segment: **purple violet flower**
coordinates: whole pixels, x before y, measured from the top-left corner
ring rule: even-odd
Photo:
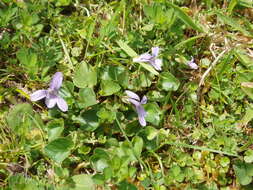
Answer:
[[[147,53],[141,54],[140,56],[133,59],[133,62],[147,62],[151,64],[156,70],[161,71],[162,61],[161,59],[157,58],[159,53],[159,47],[153,47],[152,50],[151,54]]]
[[[191,60],[187,62],[187,64],[190,68],[195,70],[198,69],[198,65],[194,62],[194,58],[192,57],[191,56]]]
[[[30,97],[31,101],[37,101],[41,99],[45,98],[45,102],[48,108],[52,108],[57,104],[58,107],[61,111],[65,112],[68,110],[68,106],[65,100],[59,96],[59,90],[62,84],[63,78],[63,74],[60,72],[56,72],[53,76],[48,89],[46,90],[38,90],[31,94]]]
[[[142,104],[146,104],[147,102],[147,98],[145,95],[140,101],[140,97],[135,93],[131,91],[127,90],[124,92],[126,93],[128,97],[127,100],[132,103],[135,107],[136,111],[138,115],[139,122],[142,126],[146,126],[146,119],[145,121],[146,112],[143,107]]]

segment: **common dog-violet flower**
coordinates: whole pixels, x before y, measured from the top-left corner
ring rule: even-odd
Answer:
[[[157,59],[159,52],[159,47],[153,47],[151,53],[152,54],[146,53],[140,55],[140,56],[133,59],[133,62],[147,62],[151,64],[156,70],[160,71],[162,70],[161,65],[162,67],[162,60],[158,58]]]
[[[127,100],[132,103],[135,107],[136,111],[138,115],[139,122],[142,126],[146,126],[146,119],[145,121],[146,112],[143,107],[142,104],[146,104],[147,102],[147,97],[145,96],[144,95],[142,99],[140,99],[140,98],[137,94],[131,91],[127,90],[124,92],[126,93],[128,97]]]
[[[191,60],[187,62],[187,64],[190,68],[195,70],[198,69],[198,66],[195,62],[193,57],[191,57]]]
[[[62,111],[65,112],[68,110],[68,106],[65,100],[59,96],[59,90],[62,84],[63,78],[63,74],[60,72],[56,72],[53,76],[48,89],[47,90],[41,89],[43,90],[38,90],[31,94],[30,97],[31,101],[37,101],[41,99],[45,98],[45,102],[48,108],[53,108],[57,103],[58,108]]]

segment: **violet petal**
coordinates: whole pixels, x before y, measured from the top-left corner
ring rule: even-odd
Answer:
[[[126,90],[125,92],[129,98],[135,99],[139,101],[140,101],[140,97],[135,93],[129,90]]]
[[[45,102],[48,108],[52,108],[56,105],[58,97],[54,97],[56,98],[46,98]]]
[[[133,59],[133,62],[149,62],[152,57],[153,56],[148,53],[143,53],[145,54],[141,54],[140,56]]]
[[[142,126],[146,126],[146,120],[145,119],[146,113],[143,107],[141,106],[136,106],[136,110],[138,115],[139,122]]]
[[[30,95],[30,97],[31,101],[35,101],[45,98],[47,94],[47,90],[38,90],[36,91]]]
[[[57,105],[61,111],[66,112],[68,110],[68,106],[66,102],[63,98],[59,97],[57,99]]]
[[[50,84],[50,89],[55,90],[57,90],[61,87],[63,79],[63,74],[60,72],[56,72],[53,76],[51,81]]]
[[[146,116],[146,112],[143,107],[144,106],[139,105],[141,106],[136,106],[136,109],[138,116],[144,116],[145,117]]]
[[[162,64],[162,60],[160,59],[155,59],[155,60],[151,62],[151,64],[156,70],[161,71],[162,69],[161,68]]]
[[[153,47],[152,50],[152,55],[155,57],[157,57],[159,53],[159,47]]]
[[[141,101],[141,104],[146,104],[147,102],[147,97],[145,96],[144,95]]]
[[[127,99],[127,100],[132,103],[132,104],[136,106],[140,106],[142,104],[140,102],[134,99],[130,98]]]
[[[139,124],[140,122],[141,126],[146,126],[146,122],[145,117],[141,116],[139,116],[138,118],[139,120]]]
[[[194,70],[198,69],[198,65],[195,63],[193,57],[192,60],[188,62],[187,61],[187,65],[192,69],[196,69]]]

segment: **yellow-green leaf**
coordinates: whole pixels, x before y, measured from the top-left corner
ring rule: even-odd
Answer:
[[[118,41],[117,42],[117,43],[124,52],[125,50],[125,54],[126,52],[128,56],[129,55],[131,57],[135,57],[139,55],[129,46],[127,46],[129,45],[121,40],[120,40]]]
[[[140,65],[144,68],[150,72],[155,75],[159,75],[159,73],[150,65],[145,63],[139,62]]]

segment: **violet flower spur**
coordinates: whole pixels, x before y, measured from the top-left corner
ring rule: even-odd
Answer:
[[[190,68],[195,70],[198,69],[198,65],[194,62],[194,58],[192,57],[191,56],[191,60],[187,62],[187,64]]]
[[[59,90],[62,84],[63,76],[64,75],[60,72],[56,72],[53,76],[48,89],[47,90],[41,89],[43,90],[38,90],[31,94],[30,97],[31,101],[37,101],[41,99],[45,98],[45,102],[48,108],[52,108],[57,104],[58,107],[61,111],[65,112],[68,110],[68,106],[65,100],[59,96]]]
[[[142,126],[146,126],[146,119],[145,121],[146,112],[143,107],[142,104],[146,104],[147,102],[147,98],[145,95],[140,101],[140,97],[135,93],[131,91],[127,90],[124,92],[126,93],[128,97],[127,100],[132,103],[135,107],[136,111],[138,115],[139,122]]]
[[[140,55],[140,56],[133,59],[133,62],[147,62],[151,64],[156,70],[160,71],[162,70],[161,65],[162,67],[162,60],[158,58],[157,58],[159,53],[159,49],[161,48],[157,47],[153,47],[151,53],[152,54],[146,53]]]

